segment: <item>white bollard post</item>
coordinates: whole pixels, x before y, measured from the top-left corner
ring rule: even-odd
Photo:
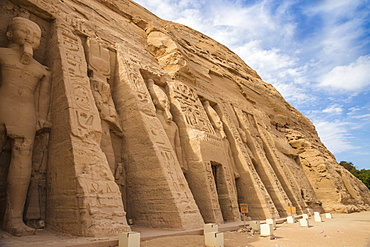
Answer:
[[[314,221],[317,222],[322,222],[321,216],[319,212],[314,212]]]
[[[287,219],[287,223],[291,224],[294,223],[295,223],[295,220],[292,216],[288,216]]]
[[[260,229],[260,221],[251,221],[250,220],[249,225],[254,231],[259,231]]]
[[[224,247],[224,236],[223,232],[207,232],[209,233],[205,233],[205,247]]]
[[[140,233],[138,232],[127,232],[119,234],[119,247],[140,247]]]
[[[209,232],[218,232],[218,224],[212,223],[206,223],[208,224],[204,224],[204,235]]]
[[[309,218],[308,214],[302,214],[302,216],[304,219],[308,219]]]
[[[273,236],[274,232],[273,225],[271,224],[261,224],[260,227],[260,235],[263,236]]]
[[[309,227],[309,224],[308,219],[304,218],[303,218],[299,220],[300,226],[307,227]]]
[[[275,219],[266,219],[266,224],[270,224],[271,225],[275,228],[276,227],[276,223]]]
[[[327,219],[332,219],[332,217],[331,213],[326,213],[325,215]]]

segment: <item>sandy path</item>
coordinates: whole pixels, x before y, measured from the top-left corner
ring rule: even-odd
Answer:
[[[324,222],[316,223],[311,219],[310,223],[311,227],[300,227],[298,223],[292,224],[278,224],[275,233],[276,239],[272,240],[257,236],[253,236],[248,233],[224,232],[225,243],[225,247],[306,247],[370,247],[370,212],[360,212],[362,213],[342,214],[334,214],[332,219],[328,219],[322,218]],[[99,242],[109,240],[109,238],[79,238],[51,233],[47,231],[39,231],[37,235],[24,237],[20,238],[11,236],[5,232],[0,232],[0,246],[12,247],[15,246],[20,247],[24,246],[31,247],[41,246],[45,247],[50,246],[56,247],[61,246],[77,246],[84,243],[88,246],[93,246],[106,247],[106,245],[100,245]],[[204,247],[204,237],[200,235],[187,235],[189,236],[165,237],[141,242],[141,247]],[[115,243],[114,238],[111,239]]]
[[[225,243],[225,247],[298,247],[347,247],[370,247],[370,212],[360,212],[362,213],[342,214],[334,214],[332,219],[327,219],[323,218],[323,222],[319,223],[315,222],[311,219],[309,228],[305,227],[300,227],[298,223],[292,224],[278,224],[275,232],[276,240],[271,240],[257,236],[252,236],[247,233],[228,232],[224,233]],[[191,235],[193,236],[173,237],[149,240],[141,243],[141,247],[191,247],[204,246],[203,236]]]

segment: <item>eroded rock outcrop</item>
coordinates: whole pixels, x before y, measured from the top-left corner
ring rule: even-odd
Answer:
[[[199,228],[205,222],[240,221],[239,203],[247,203],[249,208],[248,216],[254,219],[288,216],[287,207],[295,206],[298,213],[310,213],[314,211],[349,212],[369,209],[370,192],[361,182],[337,164],[334,157],[321,142],[311,122],[286,102],[273,86],[261,80],[258,74],[227,48],[206,36],[185,26],[162,20],[130,0],[72,0],[56,1],[34,0],[5,0],[0,2],[0,68],[2,77],[0,82],[0,182],[0,218],[5,229],[15,235],[34,234],[33,228],[45,227],[51,230],[85,236],[107,236],[131,229],[126,221],[145,226],[178,229]],[[19,36],[33,34],[33,45],[25,45],[12,37],[8,31],[17,31]],[[23,18],[25,28],[16,29],[9,25],[16,16]],[[15,123],[22,123],[31,131],[30,135],[19,132]],[[23,187],[29,192],[19,192],[17,176],[23,176]],[[9,99],[9,90],[17,96]],[[23,105],[33,110],[25,113]],[[11,215],[15,207],[18,215]],[[22,92],[29,92],[25,99]],[[15,71],[22,70],[23,76]]]

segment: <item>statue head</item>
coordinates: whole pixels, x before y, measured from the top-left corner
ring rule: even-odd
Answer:
[[[209,101],[207,100],[206,100],[202,102],[205,110],[207,113],[212,124],[216,130],[220,132],[223,139],[226,138],[226,134],[224,132],[223,127],[223,123],[221,119],[215,109],[211,106]]]
[[[41,30],[39,26],[35,23],[34,22],[22,17],[16,17],[12,19],[12,20],[9,24],[7,33],[6,34],[9,40],[13,43],[20,45],[20,46],[29,45],[34,49],[37,49],[40,43],[41,37]]]
[[[148,89],[151,96],[154,104],[157,110],[163,111],[163,112],[166,122],[170,123],[172,120],[172,115],[170,111],[170,102],[166,94],[162,88],[156,84],[155,84],[154,80],[150,79],[147,80],[148,85]]]
[[[204,100],[203,102],[202,100],[203,105],[205,108],[210,107],[210,104],[208,100]]]
[[[40,44],[41,36],[41,30],[39,26],[34,22],[22,17],[15,17],[9,24],[7,33],[6,34],[10,42],[9,46],[13,45],[17,45],[23,48],[23,52],[21,60],[22,63],[28,64],[32,58],[33,54],[33,50],[37,49]]]
[[[153,87],[154,83],[154,80],[153,79],[149,79],[147,80],[148,88],[149,88]]]

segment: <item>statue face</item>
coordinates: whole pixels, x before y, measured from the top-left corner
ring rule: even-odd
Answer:
[[[169,100],[165,97],[163,97],[159,99],[158,106],[159,106],[164,110],[168,110],[170,109],[170,105]]]
[[[34,49],[38,48],[38,47],[40,43],[41,35],[41,31],[39,27],[33,22],[26,19],[18,19],[15,21],[13,21],[7,34],[8,37],[11,42],[17,44],[21,46],[30,46]]]

